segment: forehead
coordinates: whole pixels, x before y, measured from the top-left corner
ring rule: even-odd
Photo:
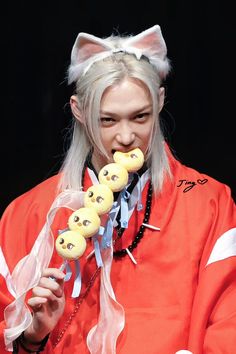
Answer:
[[[104,91],[101,101],[101,106],[100,108],[102,113],[110,112],[119,113],[125,112],[127,113],[140,110],[147,106],[152,106],[152,100],[151,95],[148,89],[144,83],[136,79],[126,78],[117,84],[109,87]]]

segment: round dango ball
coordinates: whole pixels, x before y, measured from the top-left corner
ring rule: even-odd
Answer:
[[[139,170],[143,165],[144,161],[144,157],[143,152],[138,148],[136,148],[128,152],[124,152],[116,151],[113,156],[114,161],[119,164],[123,165],[127,170],[129,172],[134,172]]]
[[[87,208],[94,208],[98,215],[102,215],[108,212],[109,212],[112,207],[114,200],[113,193],[110,188],[106,185],[102,184],[98,184],[90,187],[88,189],[85,193],[84,200],[84,206]]]
[[[127,185],[128,181],[128,173],[126,168],[120,164],[118,163],[112,163],[105,165],[100,171],[98,177],[100,183],[103,184],[107,185],[113,192],[117,192],[120,191]]]
[[[97,233],[99,229],[101,221],[100,218],[94,208],[90,208],[82,207],[72,213],[68,220],[68,226],[70,230],[77,231],[83,236],[86,238],[90,237]]]
[[[86,241],[84,237],[80,234],[78,232],[69,230],[69,231],[62,232],[57,238],[55,243],[55,247],[57,252],[63,259],[68,260],[75,260],[81,257],[84,253],[86,249]]]

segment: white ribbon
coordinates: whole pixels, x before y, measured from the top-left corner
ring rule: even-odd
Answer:
[[[101,253],[102,255],[104,265],[101,270],[100,300],[100,310],[98,322],[90,331],[87,337],[87,343],[89,350],[91,354],[112,354],[116,353],[116,342],[119,335],[124,328],[125,320],[125,316],[123,307],[117,302],[111,283],[110,278],[110,273],[113,256],[113,248],[111,244],[111,247],[103,249]]]
[[[6,328],[4,331],[4,337],[7,351],[12,351],[12,342],[32,323],[32,317],[29,309],[25,304],[25,296],[28,291],[37,285],[41,276],[43,269],[47,268],[52,256],[54,245],[54,239],[50,228],[56,213],[59,208],[64,207],[75,210],[83,205],[83,200],[84,192],[71,190],[66,190],[58,195],[52,204],[46,218],[46,222],[38,236],[29,254],[20,260],[15,267],[11,275],[7,270],[5,266],[4,270],[6,279],[8,285],[8,289],[14,289],[14,293],[15,300],[6,307],[4,311],[4,315],[6,324]]]
[[[0,248],[0,274],[5,278],[6,282],[6,283],[8,290],[15,299],[16,295],[15,290],[12,283],[12,279],[8,266],[6,262],[6,260],[3,254],[1,247]]]

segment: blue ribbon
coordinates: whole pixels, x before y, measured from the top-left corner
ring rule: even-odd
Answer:
[[[80,293],[81,289],[81,284],[82,284],[81,280],[81,276],[80,265],[79,260],[75,260],[75,278],[72,293],[72,298],[78,297]],[[68,261],[66,259],[60,268],[62,270],[66,269],[66,274],[64,280],[66,282],[70,280],[72,276],[72,270],[70,265]]]
[[[110,215],[111,214],[109,214],[107,222],[105,228],[104,233],[102,237],[101,247],[104,249],[105,248],[107,248],[111,246],[111,243],[113,231],[113,221]]]
[[[64,280],[65,281],[69,281],[72,275],[72,270],[68,262],[66,261],[65,260],[65,264],[66,274]]]
[[[121,191],[121,216],[120,221],[122,229],[123,228],[127,228],[128,226],[129,215],[128,214],[128,200],[130,196],[130,194],[127,190],[126,187],[125,189]]]
[[[79,260],[75,260],[75,268],[76,270],[74,284],[72,294],[72,298],[78,297],[80,293],[81,289],[82,282],[81,280],[81,276],[80,265]]]
[[[96,235],[92,237],[94,245],[95,256],[97,265],[99,267],[103,267],[103,263],[100,250],[100,245],[98,240],[97,235]]]
[[[67,228],[60,230],[58,230],[58,235],[59,235],[69,230],[68,226]]]
[[[107,248],[111,246],[113,231],[114,224],[117,214],[119,210],[119,206],[117,206],[117,202],[114,202],[113,206],[108,215],[108,219],[103,233],[101,245],[102,249]]]

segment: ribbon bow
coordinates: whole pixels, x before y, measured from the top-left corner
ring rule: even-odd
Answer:
[[[111,246],[111,243],[113,232],[114,223],[116,222],[116,217],[120,207],[117,203],[118,202],[114,202],[113,205],[113,206],[108,215],[108,217],[104,232],[102,238],[102,240],[101,245],[102,249],[107,248]]]

